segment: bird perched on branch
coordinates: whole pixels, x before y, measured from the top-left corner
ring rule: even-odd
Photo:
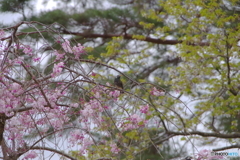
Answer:
[[[119,88],[122,89],[123,89],[123,84],[121,80],[120,81],[121,76],[119,74],[114,80],[114,85]],[[120,92],[123,93],[123,91]]]

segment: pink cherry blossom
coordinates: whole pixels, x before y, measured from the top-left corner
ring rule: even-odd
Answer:
[[[54,53],[56,56],[56,60],[59,61],[57,60],[62,60],[65,56],[66,53],[59,53],[59,52],[55,50]]]
[[[111,152],[114,154],[118,154],[121,150],[121,149],[117,147],[116,143],[112,143],[110,144],[111,150]]]
[[[38,62],[42,59],[39,57],[35,57],[37,58],[33,58],[34,63],[35,62]]]
[[[95,97],[95,98],[99,99],[101,97],[100,92],[97,91],[94,93]]]
[[[26,152],[23,160],[33,159],[37,157],[37,153],[34,151],[28,151],[27,154]]]
[[[84,138],[84,134],[79,130],[75,130],[71,132],[70,135],[69,142],[73,145],[80,143],[82,143],[82,142]]]
[[[71,45],[69,41],[68,40],[64,40],[66,41],[62,43],[62,48],[63,48],[65,52],[69,53],[73,53],[75,55],[75,59],[79,59],[80,55],[85,52],[84,47],[85,46],[83,46],[79,43],[78,42],[77,46],[75,46],[71,47]]]
[[[97,100],[90,100],[89,102],[84,105],[84,108],[81,112],[83,116],[87,117],[91,116],[89,117],[95,116],[95,115],[104,111],[104,109],[101,105],[101,103]]]
[[[103,108],[107,109],[111,108],[108,106],[103,106]]]
[[[71,47],[70,42],[68,40],[64,40],[66,41],[62,43],[62,48],[63,48],[65,52],[69,53],[73,53],[73,51]]]
[[[12,83],[10,86],[10,88],[11,92],[16,94],[20,94],[23,90],[21,86],[22,85],[20,85],[17,83]]]
[[[56,36],[55,42],[59,44],[60,44],[62,39],[59,35],[57,38]]]
[[[86,153],[86,149],[92,145],[93,144],[94,144],[92,140],[88,137],[85,137],[82,142],[82,148],[80,150],[80,154],[85,154]]]
[[[81,54],[85,52],[84,49],[84,48],[79,42],[78,45],[73,47],[72,49],[76,59],[78,59],[79,58]]]
[[[62,62],[57,63],[59,64],[54,64],[53,71],[51,75],[53,77],[58,76],[62,71],[63,66],[64,68],[64,63]]]
[[[95,72],[92,72],[91,76],[93,76],[93,77],[97,75]]]
[[[74,108],[76,108],[80,105],[77,103],[72,103],[70,106]]]
[[[131,115],[130,117],[126,118],[127,121],[122,124],[123,130],[130,130],[135,129],[140,127],[144,127],[147,122],[146,120],[142,118],[138,115],[136,114]]]
[[[132,114],[134,115],[130,116],[129,120],[134,123],[138,124],[140,122],[144,120],[138,115],[136,114]]]
[[[4,29],[3,31],[1,28],[0,33],[0,39],[4,37],[5,35]]]
[[[23,52],[24,53],[30,55],[34,54],[32,53],[33,51],[29,45],[23,46],[25,45],[22,46]]]
[[[114,98],[118,98],[120,96],[121,92],[118,90],[113,90],[115,91],[111,91],[110,90],[109,95]]]
[[[164,91],[156,89],[156,87],[152,87],[154,88],[150,91],[150,94],[157,96],[162,96],[166,93]]]
[[[140,111],[142,113],[146,113],[144,114],[148,113],[149,109],[149,106],[147,105],[143,106],[141,106]]]

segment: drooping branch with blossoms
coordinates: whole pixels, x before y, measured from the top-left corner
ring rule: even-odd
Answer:
[[[191,135],[199,135],[205,137],[210,136],[206,132],[200,132],[190,131],[187,125],[187,119],[182,116],[194,116],[192,111],[176,96],[173,96],[171,92],[157,85],[150,83],[141,83],[136,81],[115,67],[97,60],[93,60],[86,58],[88,53],[84,46],[79,43],[75,44],[62,36],[50,26],[41,26],[45,29],[40,30],[34,25],[42,25],[42,24],[31,22],[23,22],[15,26],[0,31],[0,37],[1,41],[0,50],[0,60],[1,64],[0,81],[0,130],[1,154],[3,159],[32,159],[40,156],[43,150],[52,152],[69,159],[84,159],[84,157],[95,159],[105,157],[119,159],[124,158],[129,159],[133,159],[142,152],[152,147],[158,151],[158,145],[170,140],[172,137],[182,135],[186,136]],[[109,73],[121,74],[127,80],[131,87],[122,94],[120,89],[113,85],[113,76],[104,76],[99,73],[102,68]],[[23,40],[32,38],[26,33],[18,33],[23,24],[36,29],[36,33],[42,41],[36,44]],[[53,33],[57,35],[54,39],[53,46],[47,43],[42,32]],[[180,109],[176,111],[173,104],[178,104]],[[224,134],[218,134],[219,138],[224,137]],[[54,45],[58,45],[61,47],[54,49]],[[51,50],[42,49],[46,46]],[[64,153],[59,150],[66,150]]]
[[[48,138],[52,136],[60,138],[64,132],[69,132],[68,142],[67,146],[80,146],[78,156],[81,156],[88,153],[90,149],[100,144],[109,148],[109,156],[123,154],[123,150],[124,142],[121,142],[122,139],[131,139],[121,133],[145,127],[147,123],[145,115],[148,111],[148,104],[141,108],[141,112],[137,113],[135,109],[129,104],[122,104],[118,102],[121,96],[120,91],[109,82],[105,84],[97,83],[96,74],[92,71],[95,70],[86,64],[101,65],[119,72],[117,69],[108,65],[81,58],[82,54],[87,54],[82,45],[78,44],[74,46],[66,39],[57,37],[55,43],[60,44],[61,50],[53,50],[50,52],[41,52],[40,49],[23,42],[17,36],[18,30],[21,25],[30,23],[22,23],[14,27],[3,30],[1,30],[1,92],[1,102],[1,140],[2,154],[4,159],[17,159],[22,156],[24,160],[37,157],[36,149],[43,150],[47,147],[39,145]],[[99,136],[104,137],[115,137],[115,140],[98,140]],[[51,151],[71,159],[71,155],[68,156],[64,153],[57,152],[57,150],[52,149]],[[68,66],[69,61],[72,61],[73,65]],[[11,41],[6,41],[8,36]],[[52,71],[45,72],[47,69]]]

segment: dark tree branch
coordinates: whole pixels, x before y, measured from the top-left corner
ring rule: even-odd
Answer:
[[[3,138],[3,134],[5,126],[6,119],[6,115],[4,113],[0,113],[0,146],[2,144]]]
[[[215,116],[213,116],[212,119],[210,126],[212,127],[213,131],[219,133],[219,132],[214,125],[215,121]]]
[[[78,160],[76,158],[72,157],[69,155],[61,151],[46,147],[34,146],[36,147],[31,147],[31,150],[44,150],[56,153],[63,156],[72,160]]]
[[[234,145],[218,148],[212,150],[214,151],[220,151],[234,148],[240,148],[240,145],[238,144]]]
[[[219,133],[210,133],[197,131],[187,132],[180,132],[168,131],[169,134],[180,135],[189,136],[194,135],[198,135],[204,137],[209,137],[224,138],[240,138],[240,133],[225,134]]]
[[[68,31],[64,29],[62,31],[63,34],[68,34],[72,35],[81,36],[85,38],[104,38],[104,39],[116,37],[123,37],[124,39],[131,40],[140,40],[140,39],[134,38],[134,35],[126,34],[104,34],[88,33],[83,33]],[[149,37],[146,37],[140,41],[144,41],[149,42],[157,44],[171,45],[175,45],[184,42],[180,40],[166,40],[153,38]],[[188,45],[205,46],[210,45],[207,43],[203,43],[205,42],[199,43],[191,43],[193,42],[187,44],[190,44]]]
[[[65,34],[67,34],[79,36],[86,38],[102,38],[106,39],[116,37],[123,37],[124,39],[131,40],[137,40],[149,42],[157,44],[170,45],[175,45],[183,42],[184,41],[178,40],[168,40],[152,38],[148,36],[147,36],[143,39],[139,40],[141,39],[134,38],[134,35],[128,34],[103,34],[89,33],[84,33],[68,31],[66,29],[62,29],[62,33]],[[9,29],[16,28],[23,24],[31,24],[36,23],[45,26],[49,29],[53,24],[49,26],[44,25],[38,22],[33,21],[29,22],[26,22],[24,21],[20,23],[13,27],[5,28],[3,29]],[[48,32],[45,30],[40,30],[42,31],[26,32],[27,33],[21,32],[15,35],[16,37],[22,35],[37,34],[41,32]],[[186,43],[189,45],[198,46],[208,46],[209,44],[210,43],[203,42],[197,43],[191,42]],[[2,41],[3,41],[7,39],[11,39],[11,36],[10,36],[0,39]]]

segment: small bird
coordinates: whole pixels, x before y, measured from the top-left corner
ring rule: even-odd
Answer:
[[[114,80],[114,85],[121,89],[123,89],[123,84],[121,80],[120,81],[121,76],[119,74]],[[123,91],[120,92],[123,93]]]

